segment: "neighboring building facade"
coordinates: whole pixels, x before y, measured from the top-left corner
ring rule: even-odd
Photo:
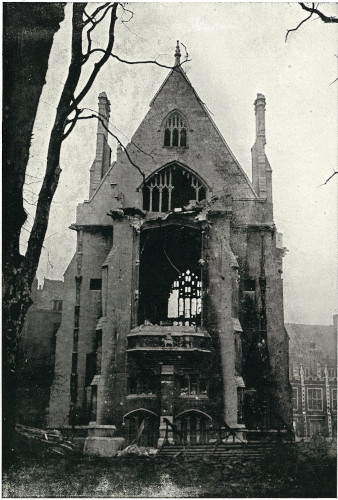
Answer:
[[[56,373],[63,375],[52,390],[49,425],[55,427],[95,424],[116,426],[116,434],[130,443],[142,428],[141,444],[152,445],[162,442],[167,431],[170,439],[204,443],[224,425],[237,429],[292,429],[291,389],[288,378],[288,339],[283,320],[282,258],[284,251],[273,220],[271,168],[265,154],[265,97],[258,93],[255,105],[257,135],[252,151],[252,184],[227,145],[180,65],[180,53],[177,45],[174,67],[151,102],[150,109],[125,150],[117,147],[117,159],[111,164],[111,151],[107,143],[110,111],[110,104],[105,93],[99,94],[99,112],[103,120],[98,123],[96,156],[90,171],[89,200],[78,206],[76,222],[72,227],[77,233],[77,250],[66,271],[62,324],[57,334]],[[176,435],[168,421],[178,430]]]
[[[45,427],[48,419],[48,409],[51,385],[54,377],[55,353],[56,333],[61,323],[63,296],[63,281],[45,279],[42,285],[38,285],[38,281],[34,280],[31,294],[32,304],[27,313],[19,346],[20,361],[19,380],[17,391],[17,421],[22,424],[38,427]]]
[[[306,438],[316,434],[331,438],[337,436],[337,315],[335,315],[333,326],[294,324],[285,324],[290,340],[290,378],[293,394],[293,424],[296,437],[301,438]]]

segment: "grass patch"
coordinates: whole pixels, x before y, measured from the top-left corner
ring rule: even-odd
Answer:
[[[106,459],[83,457],[68,457],[43,459],[24,457],[12,464],[3,475],[3,497],[125,497],[260,497],[300,498],[313,497],[336,497],[336,466],[335,445],[323,443],[319,446],[306,443],[296,445],[282,446],[276,449],[260,462],[247,458],[228,461],[215,461],[194,460],[187,464],[182,460],[138,457],[134,458],[116,458]]]

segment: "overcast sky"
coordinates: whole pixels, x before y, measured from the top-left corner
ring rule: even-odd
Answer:
[[[267,155],[273,170],[274,217],[278,230],[284,234],[284,244],[289,250],[284,259],[285,322],[331,324],[336,308],[337,262],[337,178],[332,179],[326,186],[321,186],[333,172],[337,163],[337,83],[330,85],[336,78],[336,27],[311,19],[285,41],[286,29],[295,27],[306,16],[297,3],[136,3],[127,5],[135,14],[129,23],[121,23],[130,17],[128,13],[119,13],[114,52],[123,58],[131,60],[154,59],[171,66],[177,38],[185,45],[191,61],[184,65],[187,75],[201,98],[206,104],[226,141],[251,179],[251,149],[255,134],[255,120],[253,103],[258,92],[265,93],[267,104],[266,115]],[[79,122],[64,144],[61,159],[62,174],[52,207],[49,228],[38,273],[39,278],[63,279],[63,274],[75,250],[75,233],[67,228],[75,219],[76,205],[88,198],[89,170],[95,153],[96,121]],[[103,69],[82,105],[96,109],[98,93],[105,90],[111,102],[113,130],[126,145],[147,111],[149,103],[170,70],[151,65],[126,65],[111,59]],[[26,201],[34,203],[44,171],[49,132],[69,59],[70,24],[67,20],[56,35],[50,60],[50,66],[35,125],[25,193]],[[94,38],[97,47],[104,45],[104,25],[102,32]],[[30,229],[34,207],[28,203],[26,207],[30,214],[26,228]],[[334,4],[325,4],[325,9],[331,14],[336,14]],[[111,141],[114,157],[117,144]],[[27,234],[24,230],[23,251]]]

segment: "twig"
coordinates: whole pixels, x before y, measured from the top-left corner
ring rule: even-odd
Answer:
[[[297,31],[303,23],[304,23],[312,17],[313,13],[313,11],[312,11],[309,16],[304,19],[298,24],[296,28],[291,29],[287,30],[287,32],[285,38],[285,42],[287,42],[287,39],[290,32]],[[313,6],[314,8],[314,4],[312,4]]]
[[[91,108],[87,107],[81,109],[83,110],[87,110],[97,114],[97,115],[102,117],[109,124],[113,127],[128,140],[129,140],[127,136],[122,132],[112,123],[108,120],[107,121],[106,117],[95,110]],[[135,143],[131,140],[132,141],[128,141],[132,144],[142,153],[148,156],[154,161],[152,154],[145,151],[141,148]]]
[[[98,113],[86,116],[80,116],[76,119],[78,120],[82,120],[94,118],[98,119],[101,123],[104,128],[120,145],[123,149],[129,161],[138,171],[141,175],[143,179],[143,182],[145,182],[145,175],[137,164],[133,162],[126,148],[117,136],[111,132],[105,124],[104,121]]]
[[[174,70],[179,67],[186,63],[191,61],[191,59],[188,59],[180,63],[179,65],[175,66],[171,66],[165,65],[160,63],[155,60],[132,61],[129,61],[121,58],[117,55],[112,53],[108,54],[108,55],[114,58],[123,63],[131,65],[146,64],[154,64],[160,67],[162,67],[168,69],[174,69]],[[96,52],[106,52],[106,49],[97,48],[91,50],[89,55],[90,55]]]
[[[128,20],[122,20],[122,24],[123,22],[124,24],[129,22],[133,19],[134,15],[134,13],[130,10],[125,7],[122,3],[118,4],[120,5],[124,12],[127,12],[132,15],[130,17]]]
[[[188,54],[186,46],[181,42],[181,45],[184,47],[186,55],[185,54],[186,60],[187,60],[189,56],[189,54]]]
[[[338,175],[338,171],[334,171],[332,175],[331,173],[331,176],[322,184],[319,186],[323,186],[326,185],[337,173]]]

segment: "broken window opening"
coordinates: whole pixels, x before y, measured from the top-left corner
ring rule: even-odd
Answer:
[[[254,292],[256,288],[256,284],[254,279],[245,279],[244,282],[244,291],[247,292]]]
[[[128,379],[128,395],[155,395],[157,391],[158,381],[158,377],[154,376],[154,373],[141,372],[139,373],[135,373],[130,375]]]
[[[148,322],[155,324],[186,325],[201,325],[202,291],[201,269],[199,262],[201,258],[201,230],[190,227],[171,225],[158,228],[141,230],[141,245],[139,299],[139,325]]]
[[[201,288],[202,284],[197,275],[193,273],[188,268],[188,270],[180,274],[177,280],[174,281],[172,287],[168,302],[168,319],[172,321],[174,325],[193,325],[200,324],[201,306]]]
[[[101,290],[102,286],[102,279],[90,279],[90,290]]]
[[[164,146],[169,147],[186,147],[186,139],[187,135],[186,130],[187,126],[185,121],[183,117],[177,111],[170,114],[166,121],[164,133]]]
[[[185,397],[194,396],[207,396],[208,392],[208,380],[199,376],[201,375],[195,374],[186,374],[179,377],[179,392],[180,396],[187,396]]]
[[[160,212],[169,212],[187,205],[191,202],[198,202],[206,199],[206,188],[198,178],[192,173],[176,164],[165,167],[157,172],[148,180],[143,188],[143,209],[147,211]]]

